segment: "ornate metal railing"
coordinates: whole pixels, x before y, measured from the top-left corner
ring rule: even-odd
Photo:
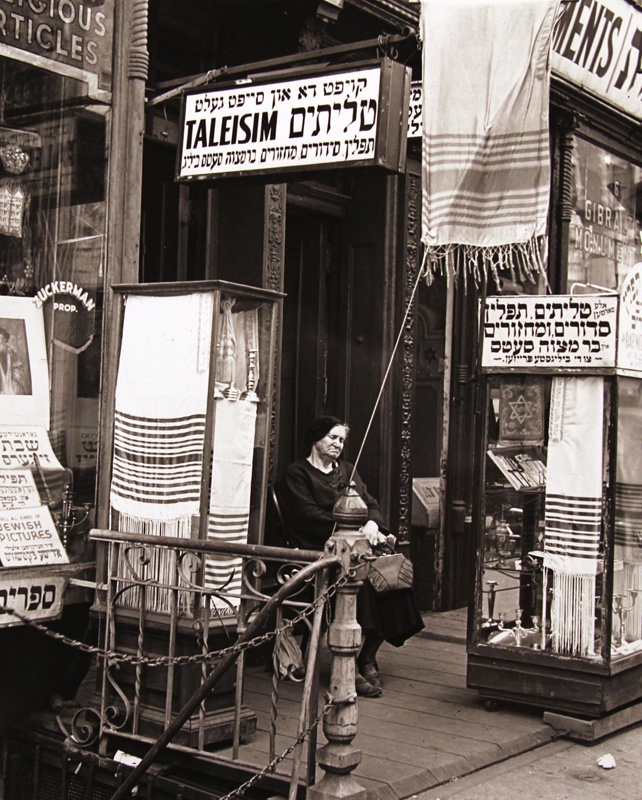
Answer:
[[[135,787],[162,779],[173,785],[168,769],[204,769],[204,781],[214,775],[227,777],[232,788],[224,800],[240,797],[254,784],[269,794],[287,794],[294,800],[303,787],[312,800],[339,797],[361,798],[365,790],[350,776],[361,756],[351,743],[357,732],[355,658],[361,640],[356,618],[356,594],[362,582],[370,550],[365,536],[356,526],[339,524],[323,553],[92,530],[101,566],[93,611],[100,627],[97,644],[74,641],[33,620],[23,620],[46,635],[94,655],[95,677],[88,687],[85,682],[75,704],[63,703],[54,709],[58,725],[65,735],[65,755],[93,766],[117,762],[113,800],[130,797]],[[269,709],[261,706],[262,728],[256,735],[252,709],[242,705],[249,661],[264,646],[274,650]],[[296,661],[276,658],[277,653],[289,652],[282,641],[302,623],[309,627],[308,659],[298,688],[290,686],[283,699],[297,701],[299,712],[278,715],[279,695],[283,679],[295,678]],[[332,619],[328,621],[329,689],[319,701],[318,652],[324,617],[334,596]],[[207,578],[205,566],[207,558],[227,564],[217,584]],[[316,752],[317,728],[322,721],[326,744]],[[269,738],[269,747],[255,747],[257,737]],[[326,773],[315,783],[316,764]]]
[[[252,710],[243,704],[247,664],[275,660],[272,651],[288,653],[279,643],[301,628],[309,636],[308,661],[297,677],[297,663],[273,663],[268,734],[270,763],[280,761],[277,752],[279,686],[283,679],[301,680],[299,723],[293,749],[291,782],[309,785],[314,780],[316,735],[309,735],[318,714],[318,648],[325,605],[337,586],[339,559],[310,551],[295,551],[279,548],[137,535],[95,530],[91,535],[97,544],[98,561],[104,565],[104,576],[99,580],[94,610],[99,624],[95,702],[78,710],[65,730],[76,745],[87,747],[96,744],[104,752],[109,739],[132,740],[197,754],[214,762],[238,761],[242,743],[254,736],[256,721]],[[308,749],[301,753],[304,738]]]

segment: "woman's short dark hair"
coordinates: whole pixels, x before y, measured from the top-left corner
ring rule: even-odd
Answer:
[[[349,430],[348,425],[337,417],[328,415],[316,417],[312,422],[304,434],[304,442],[305,446],[309,451],[313,444],[323,438],[336,426],[341,426]]]

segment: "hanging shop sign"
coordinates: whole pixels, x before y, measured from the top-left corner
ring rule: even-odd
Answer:
[[[482,320],[482,368],[489,371],[502,369],[536,371],[590,369],[613,369],[616,365],[618,295],[599,295],[504,296],[486,298]]]
[[[555,73],[637,118],[642,118],[642,12],[626,0],[583,0],[577,3],[566,3],[556,25],[553,39],[552,68]]]
[[[393,171],[402,171],[405,165],[407,118],[410,87],[410,70],[395,61],[384,59],[348,69],[339,68],[319,74],[302,70],[294,77],[269,80],[265,78],[207,89],[201,88],[187,91],[183,94],[180,139],[177,158],[177,180],[181,181],[349,166],[380,166]]]
[[[421,81],[412,81],[409,103],[409,111],[407,119],[407,138],[420,138],[423,130],[422,121],[423,95],[423,89]]]
[[[89,96],[95,99],[108,100],[111,92],[114,0],[0,0],[0,55],[22,61],[87,83]]]

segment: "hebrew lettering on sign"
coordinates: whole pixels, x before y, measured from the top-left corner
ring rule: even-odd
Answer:
[[[518,367],[527,368],[606,368],[615,366],[617,326],[617,295],[547,296],[491,297],[486,300],[482,322],[482,368]]]

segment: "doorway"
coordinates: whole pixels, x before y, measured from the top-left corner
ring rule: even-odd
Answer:
[[[307,454],[303,453],[303,435],[314,415],[326,413],[342,416],[342,399],[339,395],[338,369],[345,358],[343,338],[341,334],[340,249],[341,222],[338,218],[289,205],[286,232],[284,283],[285,298],[283,316],[279,416],[279,440],[277,474],[281,474],[290,462]]]

